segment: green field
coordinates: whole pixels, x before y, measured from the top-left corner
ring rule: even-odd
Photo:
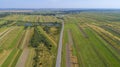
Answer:
[[[70,67],[120,67],[120,17],[120,13],[118,12],[107,12],[93,11],[87,12],[89,11],[82,11],[84,12],[76,13],[67,13],[60,14],[63,12],[51,13],[54,15],[52,15],[48,13],[42,15],[42,13],[24,13],[18,13],[12,14],[12,13],[7,16],[3,17],[0,18],[0,67],[55,67],[56,64],[57,52],[59,48],[58,45],[59,43],[60,33],[62,26],[62,21],[64,21],[64,29],[62,41],[62,50],[61,63],[61,67],[68,67],[70,64]]]
[[[71,15],[64,18],[65,20],[65,25],[63,43],[62,60],[62,67],[66,67],[66,61],[67,63],[66,55],[67,57],[66,49],[66,45],[69,41],[68,36],[68,30],[71,30],[73,41],[74,43],[72,49],[73,47],[73,52],[76,57],[77,57],[78,61],[79,62],[75,62],[80,66],[78,67],[119,67],[120,65],[120,55],[119,51],[120,44],[119,31],[119,26],[116,24],[119,24],[118,18],[117,17],[118,15],[106,13],[94,13],[84,12],[77,15]],[[97,29],[97,27],[100,27],[102,29]],[[74,61],[73,63],[71,59],[71,64],[74,64]],[[96,27],[94,27],[95,25]],[[109,18],[110,17],[112,18]],[[103,30],[105,31],[102,31]]]

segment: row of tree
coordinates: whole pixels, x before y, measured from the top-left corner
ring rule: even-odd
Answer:
[[[31,40],[31,45],[34,49],[35,47],[35,52],[36,54],[34,58],[33,57],[34,62],[34,65],[32,66],[36,67],[40,65],[41,65],[40,60],[39,52],[41,51],[40,46],[41,43],[45,45],[48,49],[49,50],[51,50],[52,46],[51,42],[50,44],[46,37],[42,34],[41,35],[41,30],[40,32],[36,26],[34,29],[34,33]]]

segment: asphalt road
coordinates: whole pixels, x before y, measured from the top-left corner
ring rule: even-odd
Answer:
[[[61,67],[61,60],[62,48],[62,42],[63,34],[64,26],[64,22],[62,22],[62,27],[60,35],[59,43],[58,48],[58,52],[56,62],[56,67]]]

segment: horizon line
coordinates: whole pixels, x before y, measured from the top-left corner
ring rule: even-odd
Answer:
[[[0,8],[1,9],[120,9],[120,8]]]

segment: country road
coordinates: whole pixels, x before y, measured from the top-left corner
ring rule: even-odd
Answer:
[[[62,29],[61,30],[59,42],[58,46],[58,50],[56,62],[56,67],[61,67],[61,60],[62,48],[62,41],[64,28],[64,22],[62,22]]]

